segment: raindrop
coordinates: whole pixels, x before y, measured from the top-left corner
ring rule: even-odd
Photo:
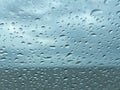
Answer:
[[[18,53],[17,56],[23,56],[25,54],[21,53]]]
[[[6,57],[2,57],[1,59],[0,57],[0,61],[2,61],[6,60]]]
[[[72,55],[72,53],[70,52],[65,56],[67,57]]]
[[[82,61],[77,61],[76,64],[80,64],[81,62]]]
[[[109,33],[112,34],[113,30],[109,30]]]
[[[41,19],[38,17],[34,19],[37,21],[39,21]]]
[[[71,45],[67,44],[66,43],[65,48],[70,48],[70,46]]]
[[[120,16],[120,11],[117,11],[116,14]]]
[[[51,45],[50,47],[51,49],[55,49],[56,48],[55,45]]]
[[[45,28],[45,26],[41,26],[41,28]]]
[[[96,33],[90,33],[92,34],[90,35],[95,37],[96,35]]]
[[[0,23],[0,26],[4,25],[4,23]]]
[[[106,4],[108,0],[104,0],[104,4]]]
[[[92,16],[97,15],[98,15],[104,12],[100,9],[95,9],[91,11],[90,14],[90,15],[94,15]]]
[[[52,56],[46,56],[43,58],[48,59],[52,58]]]

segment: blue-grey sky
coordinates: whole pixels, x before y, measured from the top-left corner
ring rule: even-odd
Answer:
[[[65,66],[69,67],[96,66],[120,66],[120,0],[0,0],[0,67],[57,67],[61,67]]]

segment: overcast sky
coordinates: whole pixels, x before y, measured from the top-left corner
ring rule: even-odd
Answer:
[[[120,8],[120,0],[0,0],[0,67],[61,67],[65,66],[70,67],[80,67],[85,66],[83,67],[94,66],[120,66]]]

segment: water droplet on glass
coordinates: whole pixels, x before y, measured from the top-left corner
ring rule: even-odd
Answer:
[[[119,17],[120,15],[120,11],[117,11],[116,13]]]
[[[90,15],[94,15],[92,16],[97,15],[98,15],[104,12],[100,9],[93,9],[90,13]]]

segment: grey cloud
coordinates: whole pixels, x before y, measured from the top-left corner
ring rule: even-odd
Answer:
[[[0,21],[5,24],[0,26],[0,40],[1,44],[0,49],[4,46],[6,47],[6,51],[8,51],[11,58],[7,58],[7,60],[1,62],[1,67],[10,65],[14,67],[28,67],[32,65],[28,62],[33,62],[33,67],[54,66],[73,66],[77,67],[82,66],[101,66],[99,65],[107,66],[111,65],[112,66],[119,66],[119,60],[116,60],[119,58],[119,43],[120,45],[119,37],[120,39],[119,32],[120,26],[119,21],[119,17],[116,13],[118,10],[118,6],[115,6],[117,2],[108,1],[105,5],[103,0],[97,0],[99,1],[93,0],[89,1],[89,0],[84,1],[78,0],[60,0],[56,1],[52,0],[27,0],[29,1],[23,0],[5,0],[0,2],[0,17],[1,15]],[[17,53],[21,51],[24,55],[14,63]],[[43,65],[38,65],[42,60],[45,61]],[[73,54],[69,57],[65,57],[70,52]],[[28,51],[33,48],[34,55],[32,56],[33,53]],[[10,54],[11,50],[14,50],[15,56],[14,54]],[[43,56],[38,54],[44,53],[42,52],[46,53]],[[94,14],[91,15],[92,10],[95,11]],[[81,64],[75,64],[80,60]],[[51,50],[50,46],[56,47]],[[100,9],[103,12],[96,12]],[[24,64],[22,66],[21,63],[25,60]],[[46,59],[45,55],[46,56],[50,59]],[[73,61],[68,63],[69,60]],[[68,44],[69,48],[66,48]],[[50,62],[54,62],[51,65]]]

